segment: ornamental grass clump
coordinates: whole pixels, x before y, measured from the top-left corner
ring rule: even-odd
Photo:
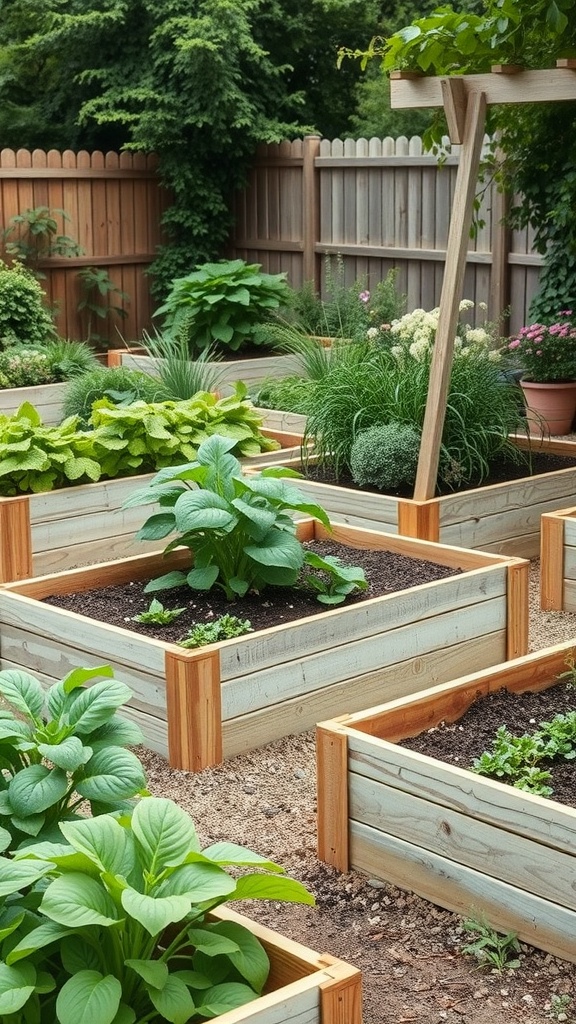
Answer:
[[[517,336],[511,339],[507,345],[507,353],[512,356],[518,367],[524,370],[524,379],[537,383],[559,383],[576,381],[576,326],[574,326],[574,315],[572,309],[559,312],[555,323],[548,325],[534,323],[521,329]]]

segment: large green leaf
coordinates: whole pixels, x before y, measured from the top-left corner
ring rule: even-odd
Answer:
[[[58,767],[67,772],[73,772],[90,760],[94,751],[88,746],[84,746],[78,737],[71,736],[56,744],[48,744],[44,743],[38,744],[38,750],[41,755],[51,761]]]
[[[97,683],[81,692],[70,709],[69,714],[70,725],[81,735],[92,731],[107,721],[117,709],[120,706],[128,701],[132,695],[130,688],[118,680],[107,680]]]
[[[269,566],[280,567],[297,570],[302,566],[304,559],[304,553],[301,543],[293,536],[285,531],[271,529],[258,544],[247,544],[244,549],[245,553],[256,562]]]
[[[112,975],[103,976],[99,971],[86,970],[79,972],[66,981],[58,995],[56,1003],[56,1012],[60,1024],[112,1024],[120,1005],[122,990],[120,981]]]
[[[235,498],[231,503],[244,519],[243,525],[253,539],[257,541],[264,537],[270,528],[276,523],[277,515],[275,511],[257,506],[249,503],[240,498]]]
[[[206,927],[202,928],[198,928],[190,927],[187,933],[191,943],[195,949],[209,957],[213,957],[223,955],[228,955],[239,951],[238,945],[233,939],[215,932]]]
[[[50,769],[42,764],[34,764],[26,767],[11,779],[8,790],[10,801],[16,814],[24,817],[42,812],[55,804],[65,796],[68,786],[66,774],[59,768]]]
[[[112,679],[114,675],[114,669],[108,664],[104,664],[97,666],[88,668],[82,667],[78,667],[71,670],[61,681],[61,685],[66,693],[70,693],[74,689],[84,685],[90,680],[100,676],[104,676]]]
[[[237,879],[236,890],[229,900],[248,899],[264,899],[276,901],[298,902],[314,906],[315,900],[312,894],[299,882],[293,879],[277,875],[273,876],[258,874],[247,874]]]
[[[147,583],[144,589],[144,593],[151,593],[175,588],[186,584],[186,575],[183,571],[174,570],[170,572],[154,579]]]
[[[191,905],[190,899],[185,896],[154,897],[140,892],[130,887],[123,889],[121,897],[122,905],[127,914],[138,922],[152,935],[160,935],[170,923],[182,921],[190,911]]]
[[[161,989],[165,986],[169,976],[168,966],[164,962],[157,960],[127,959],[124,963],[133,970],[149,985],[157,989]]]
[[[143,743],[143,733],[137,725],[120,715],[114,715],[112,719],[91,733],[86,738],[95,751],[102,745],[131,746]]]
[[[68,935],[70,930],[67,926],[59,924],[53,921],[45,921],[36,928],[29,932],[11,951],[6,958],[7,964],[12,964],[49,945],[54,942],[59,942],[64,936]]]
[[[187,864],[177,868],[158,886],[157,894],[162,896],[175,895],[186,895],[191,901],[198,903],[222,897],[234,891],[235,887],[235,880],[218,866],[207,861]]]
[[[89,858],[99,870],[114,875],[125,875],[130,868],[127,860],[130,856],[128,832],[109,814],[72,822],[62,822],[60,826],[62,833],[74,849]]]
[[[186,581],[191,588],[199,590],[210,590],[218,578],[220,571],[218,565],[213,564],[203,567],[195,567],[187,574]]]
[[[194,824],[189,815],[169,799],[151,797],[144,800],[137,805],[132,816],[132,831],[142,851],[144,864],[151,876],[158,877],[166,867],[175,866],[183,862],[189,852],[201,852]]]
[[[168,536],[175,528],[175,518],[174,513],[166,511],[150,516],[136,534],[134,539],[144,541],[154,541]]]
[[[84,776],[76,785],[77,792],[88,800],[103,803],[114,804],[133,795],[144,788],[146,784],[146,777],[141,763],[134,753],[124,748],[113,746],[105,746],[96,752],[85,767]]]
[[[15,708],[22,713],[34,719],[40,719],[44,704],[44,695],[41,685],[37,679],[25,672],[17,670],[5,670],[0,673],[0,694]]]
[[[235,1008],[243,1005],[258,998],[257,994],[246,985],[236,982],[227,982],[214,986],[203,994],[203,1000],[201,1005],[196,1007],[196,1011],[199,1016],[211,1018],[218,1017]]]
[[[0,1016],[14,1014],[23,1007],[34,990],[36,979],[36,971],[32,963],[26,963],[15,966],[9,966],[0,962]]]
[[[230,959],[234,966],[242,976],[257,993],[261,992],[267,979],[270,968],[270,962],[262,945],[248,929],[237,922],[227,921],[222,921],[208,926],[210,930],[235,942],[238,946],[238,950],[229,954]]]
[[[174,1024],[187,1024],[195,1013],[194,1003],[189,990],[182,980],[174,976],[170,976],[165,986],[160,990],[150,987],[148,991],[150,999],[162,1018]]]
[[[52,865],[30,860],[16,860],[0,857],[0,897],[4,897],[28,888],[51,870]]]
[[[283,873],[284,868],[264,857],[235,843],[220,841],[202,850],[203,855],[218,864],[243,866],[247,865],[258,866],[264,870]]]
[[[52,920],[70,927],[82,927],[86,925],[98,925],[109,926],[120,920],[121,916],[114,902],[99,882],[92,878],[73,872],[53,880],[44,893],[40,908],[43,913]]]
[[[99,949],[83,938],[82,934],[70,933],[59,943],[59,950],[63,965],[68,974],[75,974],[82,970],[98,970],[101,964]]]
[[[229,531],[237,524],[238,519],[228,501],[213,490],[196,490],[186,492],[178,498],[174,510],[176,525],[176,529],[183,533],[200,529],[223,529]]]

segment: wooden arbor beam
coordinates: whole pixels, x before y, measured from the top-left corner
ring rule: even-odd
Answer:
[[[426,501],[435,494],[441,442],[445,419],[457,323],[465,270],[470,225],[472,220],[474,194],[480,161],[487,104],[497,103],[501,104],[551,101],[576,99],[576,80],[574,60],[559,61],[556,68],[548,70],[525,71],[496,65],[491,73],[445,77],[427,77],[401,72],[391,73],[391,107],[396,108],[444,106],[452,142],[462,142],[447,248],[438,325],[431,364],[430,378],[414,494],[415,501]]]

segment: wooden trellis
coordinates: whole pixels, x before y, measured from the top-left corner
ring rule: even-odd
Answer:
[[[479,169],[487,106],[493,104],[544,102],[576,99],[576,59],[559,60],[555,68],[547,70],[524,70],[516,66],[495,65],[490,73],[447,77],[426,77],[410,72],[394,72],[391,76],[391,107],[396,108],[429,107],[444,106],[451,142],[462,146],[456,184],[447,246],[438,325],[431,365],[429,385],[414,494],[414,500],[429,500],[435,492],[442,435],[444,426],[460,301],[462,293],[469,233],[472,220],[474,194]]]

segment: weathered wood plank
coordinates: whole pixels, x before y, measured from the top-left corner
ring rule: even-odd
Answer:
[[[481,910],[492,926],[505,932],[515,931],[522,940],[568,960],[576,961],[576,949],[574,942],[576,915],[573,911],[554,904],[495,879],[488,879],[484,874],[398,839],[387,836],[365,826],[355,824],[351,829],[350,843],[352,867],[372,875],[385,874],[388,881],[464,916],[469,916],[471,912]]]
[[[291,355],[275,355],[258,357],[251,359],[240,359],[227,362],[206,363],[208,369],[213,368],[218,374],[218,388],[225,395],[233,392],[235,382],[241,380],[249,387],[259,384],[267,378],[285,376],[298,372],[298,361],[296,357]],[[127,352],[122,357],[122,365],[154,374],[153,360],[149,356],[137,355],[132,355]]]
[[[357,729],[347,730],[350,775],[367,778],[405,794],[425,797],[436,805],[482,821],[547,847],[556,848],[573,856],[576,831],[576,811],[564,805],[517,790],[489,778],[472,774],[461,767],[443,762],[376,737],[365,738]],[[333,727],[338,730],[338,720]]]
[[[349,809],[347,775],[347,735],[332,728],[329,732],[319,727],[316,734],[316,747],[318,790],[318,857],[345,873],[349,868],[348,850],[346,840],[335,842],[335,837],[343,837],[347,836]]]
[[[59,423],[62,419],[62,402],[67,383],[57,383],[10,389],[11,388],[0,389],[0,414],[7,415],[13,415],[24,402],[34,405],[46,425],[53,425]]]
[[[565,852],[514,833],[507,827],[499,827],[467,813],[464,807],[460,812],[442,802],[427,790],[417,796],[351,772],[348,776],[350,822],[362,824],[468,867],[540,897],[576,910],[576,890],[574,886],[575,852]],[[472,781],[468,788],[474,791]]]
[[[542,610],[562,610],[564,606],[564,577],[568,569],[565,565],[565,525],[568,521],[560,514],[550,514],[542,517],[541,524],[541,562],[540,585],[540,601]]]
[[[410,657],[397,664],[361,676],[324,686],[319,689],[242,716],[224,721],[222,725],[225,756],[230,757],[289,734],[295,734],[313,728],[315,724],[340,713],[344,707],[351,713],[362,710],[373,704],[405,696],[424,684],[425,679],[436,682],[455,678],[469,667],[470,663],[486,667],[505,657],[505,635],[504,631],[462,642],[442,651],[440,657],[435,651],[416,658]]]

